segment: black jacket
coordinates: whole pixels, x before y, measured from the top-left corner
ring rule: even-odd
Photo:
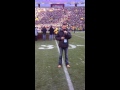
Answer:
[[[43,27],[41,31],[44,33],[42,34],[46,34],[46,30],[47,31],[45,27]]]
[[[52,27],[49,29],[50,33],[50,34],[54,34],[54,29]]]
[[[72,37],[70,32],[67,30],[68,33],[66,34],[64,34],[63,30],[60,30],[56,36],[55,37],[57,41],[58,39],[59,43],[59,47],[66,48],[69,46],[69,42],[68,39],[70,39]],[[65,37],[66,40],[67,38],[67,43],[64,43],[64,40],[61,39],[61,37]]]

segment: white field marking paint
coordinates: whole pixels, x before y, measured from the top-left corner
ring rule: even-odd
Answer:
[[[76,31],[75,33],[85,33],[85,31],[77,31],[79,32]]]
[[[77,33],[81,33],[79,32],[74,32]]]
[[[70,48],[69,46],[68,49],[72,49],[76,48],[76,46],[71,44],[69,44]]]
[[[78,59],[83,60],[81,58]]]
[[[80,61],[84,64],[86,62],[82,61]]]
[[[54,45],[40,45],[42,46],[37,49],[53,49],[54,47]],[[69,44],[70,47],[67,49],[75,49],[76,47],[77,46],[83,46],[85,45],[75,45]]]
[[[81,33],[85,33],[83,30],[82,32],[78,32]]]
[[[63,69],[65,73],[66,79],[68,84],[69,90],[74,90],[73,84],[72,83],[68,72],[64,62],[63,57],[62,59]],[[59,54],[60,52],[60,51],[56,40],[55,40],[57,47]]]
[[[72,35],[83,38],[84,39],[86,38],[73,34]]]
[[[78,46],[86,46],[84,45],[75,45]]]
[[[42,46],[37,49],[53,49],[54,48],[53,45],[40,45]]]
[[[79,58],[84,65],[85,61],[80,58]]]

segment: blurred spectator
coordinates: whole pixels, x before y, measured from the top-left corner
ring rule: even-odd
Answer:
[[[46,40],[46,32],[47,30],[45,26],[44,26],[41,31],[42,31],[43,36],[43,40]]]
[[[52,25],[49,30],[50,34],[49,32],[49,40],[53,40],[54,34],[54,28],[53,30]]]
[[[37,27],[35,27],[35,42],[38,38],[38,34]]]

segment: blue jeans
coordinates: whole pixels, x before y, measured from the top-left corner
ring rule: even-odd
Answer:
[[[50,34],[49,36],[49,40],[53,40],[53,34]]]
[[[43,40],[46,40],[46,34],[43,34]]]
[[[59,60],[59,65],[62,65],[62,57],[63,51],[64,49],[65,57],[65,62],[67,66],[69,64],[68,59],[68,48],[63,48],[59,47],[60,51]]]

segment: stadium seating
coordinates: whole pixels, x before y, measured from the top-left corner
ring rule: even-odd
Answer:
[[[81,6],[82,7],[65,7],[64,9],[60,8],[62,9],[58,8],[35,8],[35,18],[36,16],[35,20],[35,24],[37,25],[44,26],[42,25],[49,26],[51,25],[56,26],[60,26],[63,21],[64,23],[64,21],[68,23],[70,26],[74,26],[79,29],[82,27],[80,26],[84,26],[85,16],[85,7]]]

